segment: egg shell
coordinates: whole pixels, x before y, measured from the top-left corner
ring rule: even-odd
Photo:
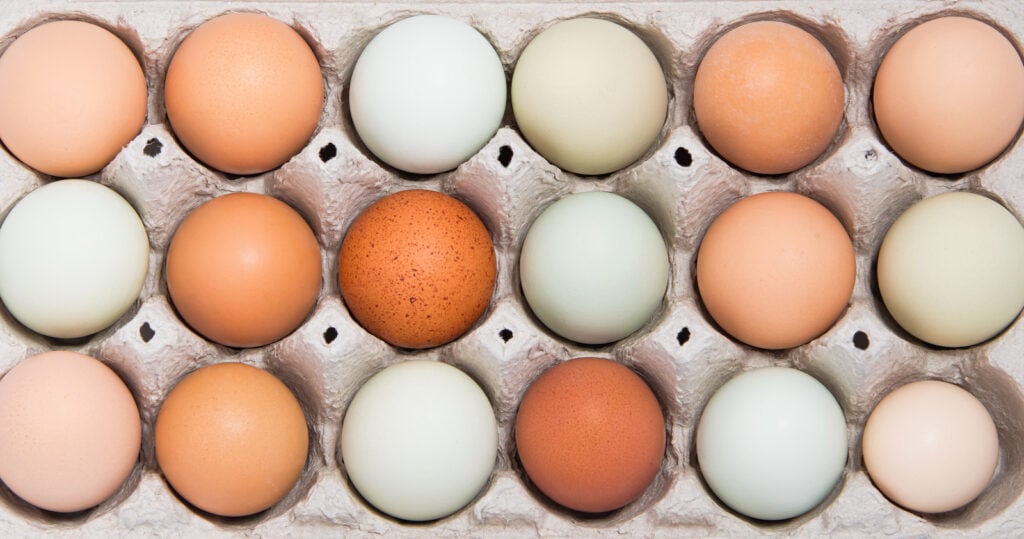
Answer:
[[[107,165],[142,129],[147,113],[147,80],[132,50],[118,37],[104,28],[84,21],[64,20],[44,23],[23,34],[0,55],[0,138],[7,149],[29,166],[46,174],[63,177],[78,177],[93,174]]]
[[[888,312],[900,326],[914,336],[934,345],[949,347],[970,346],[992,338],[1017,318],[1024,306],[1024,231],[1018,219],[997,202],[982,195],[964,192],[939,194],[918,202],[901,214],[886,233],[878,253],[877,278],[880,295]]]
[[[375,36],[361,53],[351,76],[348,105],[360,140],[381,160],[401,170],[418,174],[432,174],[451,170],[474,155],[495,133],[503,118],[507,97],[505,74],[500,59],[486,38],[466,22],[439,15],[417,15],[394,23]]]
[[[346,305],[353,316],[367,331],[393,345],[406,348],[427,348],[447,343],[457,338],[471,328],[487,309],[494,289],[497,269],[493,244],[488,230],[472,209],[451,196],[427,190],[405,190],[382,198],[363,211],[348,230],[339,252],[339,286]]]
[[[1024,123],[1024,65],[1019,52],[1009,40],[995,28],[974,18],[947,16],[927,21],[913,27],[887,50],[875,76],[872,103],[878,128],[888,145],[901,157],[916,166],[941,174],[955,174],[975,169],[992,160],[1012,142]]]
[[[523,294],[532,312],[550,329],[561,336],[584,344],[604,344],[624,338],[643,327],[661,307],[668,284],[670,267],[669,256],[660,230],[644,210],[628,199],[614,193],[586,192],[567,196],[548,206],[530,226],[523,243],[519,266]]]
[[[653,481],[659,470],[664,456],[666,439],[664,418],[657,398],[643,379],[629,368],[608,359],[596,358],[577,358],[559,364],[547,370],[531,384],[522,399],[516,416],[515,433],[517,454],[530,481],[555,502],[577,511],[597,513],[618,509],[638,498]]]
[[[769,367],[742,372],[716,390],[700,416],[696,437],[696,453],[702,476],[716,495],[729,507],[749,517],[765,520],[783,520],[799,516],[820,503],[832,492],[844,472],[848,452],[846,422],[843,411],[830,391],[812,376],[792,368]]]
[[[583,17],[556,23],[536,36],[521,53],[516,63],[511,82],[511,102],[517,125],[534,149],[555,165],[579,174],[594,175],[610,173],[630,165],[648,150],[660,134],[668,110],[668,95],[664,75],[657,58],[642,40],[625,27],[605,19]]]
[[[301,407],[290,389],[271,374],[259,368],[239,363],[224,363],[206,366],[187,375],[169,393],[161,406],[154,428],[156,456],[161,472],[178,494],[200,509],[221,516],[245,516],[265,510],[285,496],[297,481],[306,463],[309,441],[307,423]]]
[[[490,478],[497,457],[497,425],[493,410],[487,397],[475,381],[456,367],[435,361],[413,360],[392,365],[376,373],[361,386],[347,409],[342,424],[340,439],[340,458],[348,478],[363,497],[376,508],[396,518],[411,521],[428,521],[445,517],[463,508],[477,496]]]
[[[947,382],[931,380],[914,382],[900,387],[886,395],[869,415],[862,440],[865,466],[873,481],[890,499],[911,510],[929,513],[940,513],[958,509],[977,497],[989,484],[999,463],[1000,455],[997,429],[985,406],[967,391]]]
[[[768,192],[745,198],[735,203],[715,219],[704,236],[697,254],[696,268],[697,286],[702,302],[714,320],[729,334],[747,344],[765,349],[785,349],[805,344],[825,332],[841,315],[851,298],[856,278],[856,263],[852,242],[838,219],[823,205],[803,195],[784,192]]]
[[[0,382],[0,478],[13,492],[31,504],[48,511],[65,512],[83,511],[99,504],[116,493],[127,479],[138,461],[142,435],[140,415],[131,391],[113,370],[98,360],[76,352],[50,351],[26,359],[7,372]]]
[[[201,161],[218,170],[233,174],[257,174],[278,167],[301,150],[310,138],[318,124],[324,101],[323,79],[318,60],[309,46],[297,32],[282,22],[257,13],[231,13],[209,20],[192,31],[178,47],[167,69],[164,92],[168,120],[181,143]]]
[[[319,246],[309,226],[296,211],[283,202],[267,195],[248,193],[232,193],[212,199],[193,211],[179,226],[168,248],[166,270],[168,292],[178,312],[191,327],[207,338],[219,343],[236,347],[262,346],[280,339],[298,327],[309,314],[319,294],[322,273]]]
[[[830,146],[843,117],[844,99],[843,80],[833,57],[819,40],[801,28],[781,21],[755,21],[732,29],[722,36],[707,50],[698,67],[693,83],[693,106],[699,131],[723,158],[740,168],[759,174],[786,174],[809,164]]]
[[[150,247],[145,227],[135,209],[118,193],[110,188],[90,180],[66,179],[39,186],[17,202],[0,225],[0,298],[9,312],[32,331],[55,338],[70,339],[85,337],[112,326],[135,305],[144,284],[149,267]]]

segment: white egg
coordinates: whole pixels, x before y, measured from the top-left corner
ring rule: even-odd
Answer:
[[[886,307],[897,323],[915,337],[932,344],[947,347],[971,346],[991,338],[1013,322],[1024,306],[1024,229],[1014,215],[998,203],[984,196],[966,192],[953,192],[939,195],[918,202],[900,216],[889,229],[879,250],[877,270],[879,290]]]
[[[706,406],[698,423],[696,448],[700,472],[715,495],[724,503],[739,513],[762,520],[783,520],[803,514],[822,502],[832,491],[842,475],[847,459],[847,440],[846,423],[842,410],[829,390],[813,377],[795,369],[772,367],[747,371],[733,378],[716,391]]]
[[[492,46],[482,34],[466,23],[440,15],[421,15],[404,19],[389,26],[374,37],[362,52],[353,70],[349,91],[349,106],[353,122],[360,138],[369,150],[384,162],[404,171],[420,174],[433,174],[453,169],[479,151],[496,132],[504,115],[507,92],[505,74],[500,59]]]
[[[523,245],[520,261],[520,274],[523,293],[532,311],[547,328],[568,339],[585,344],[604,344],[624,338],[645,325],[659,307],[667,290],[670,266],[668,252],[658,227],[642,209],[624,197],[607,192],[585,192],[565,197],[545,209],[530,227]]]
[[[0,228],[0,298],[13,316],[28,328],[45,335],[58,338],[78,338],[100,331],[115,323],[136,301],[146,276],[149,258],[149,244],[145,228],[138,215],[128,202],[112,189],[88,180],[68,179],[49,183],[28,194],[14,206]]]
[[[479,386],[464,372],[447,364],[432,361],[414,360],[393,365],[374,375],[359,389],[349,406],[341,429],[341,460],[351,482],[366,501],[381,511],[397,518],[412,521],[426,521],[444,517],[462,508],[474,499],[486,484],[494,467],[497,451],[497,425],[490,402]]]

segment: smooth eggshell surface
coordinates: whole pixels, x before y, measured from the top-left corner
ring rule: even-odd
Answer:
[[[734,377],[716,391],[702,413],[697,427],[696,450],[701,474],[717,497],[731,508],[747,516],[764,520],[783,520],[803,514],[822,502],[833,490],[842,475],[847,459],[847,442],[846,421],[842,410],[829,390],[812,376],[792,368],[769,367],[745,372]]]
[[[166,276],[169,295],[177,311],[192,328],[210,340],[233,347],[255,347],[271,343],[289,334],[303,322],[316,302],[322,280],[320,249],[314,234],[301,215],[282,201],[267,195],[248,193],[234,193],[213,198],[195,210],[181,223],[169,245],[166,264]]]
[[[666,428],[663,414],[657,398],[643,379],[629,368],[610,360],[598,358],[577,358],[557,365],[544,372],[526,391],[517,412],[515,430],[517,452],[525,472],[538,489],[557,503],[574,510],[586,512],[606,512],[622,507],[639,497],[654,480],[665,456]]]
[[[1024,121],[1024,64],[1014,45],[998,30],[973,18],[959,17],[942,17],[915,26],[898,40],[886,54],[876,73],[873,92],[873,106],[878,127],[885,140],[900,157],[921,169],[942,174],[960,173],[975,169],[991,161],[1011,143]]]
[[[519,267],[523,293],[532,311],[549,329],[566,338],[585,344],[604,344],[622,339],[644,326],[661,306],[668,284],[670,266],[668,252],[660,230],[643,209],[624,197],[608,192],[587,192],[567,196],[546,208],[530,227],[523,244]]]
[[[496,281],[497,265],[492,240],[486,227],[473,210],[453,197],[438,192],[423,190],[406,190],[384,197],[363,211],[351,225],[343,241],[339,255],[339,283],[342,297],[353,317],[370,333],[393,345],[406,348],[428,348],[452,341],[467,331],[483,314],[489,305]]]
[[[114,190],[89,180],[68,179],[51,182],[30,192],[14,206],[0,227],[0,297],[11,314],[31,330],[55,338],[79,338],[98,332],[114,323],[131,308],[137,299],[147,274],[150,249],[146,229],[132,206]]]
[[[29,166],[46,174],[63,177],[78,177],[93,174],[108,164],[141,130],[147,114],[147,82],[141,66],[131,50],[116,36],[104,28],[81,21],[64,20],[43,24],[28,31],[10,45],[0,58],[0,138],[7,149]]]
[[[458,20],[439,15],[419,15],[394,23],[375,36],[362,52],[353,70],[349,87],[349,106],[354,124],[360,138],[370,151],[386,163],[405,171],[420,174],[433,174],[453,169],[479,151],[498,129],[506,107],[506,78],[500,59],[488,40],[471,26]]]
[[[177,493],[199,509],[221,516],[244,516],[267,509],[286,495],[296,483],[305,465],[308,452],[309,436],[306,420],[300,405],[288,387],[271,374],[259,368],[239,363],[224,363],[204,367],[188,375],[173,388],[164,401],[155,423],[155,444],[157,461],[164,476]]]
[[[999,461],[999,441],[995,424],[983,404],[967,391],[955,385],[940,381],[921,381],[902,386],[883,398],[867,418],[862,441],[864,462],[871,479],[886,496],[896,503],[910,510],[931,513],[951,511],[967,504],[980,494],[992,479]]]
[[[667,85],[659,61],[643,41],[628,29],[607,20],[591,18],[577,18],[556,23],[534,38],[519,56],[512,76],[511,99],[515,119],[522,134],[534,149],[550,162],[566,170],[580,174],[593,175],[610,173],[630,165],[644,154],[655,142],[665,121],[668,107]]]
[[[377,373],[362,385],[349,405],[342,424],[339,452],[346,474],[363,497],[376,508],[400,520],[425,521],[445,517],[470,503],[485,486],[495,465],[497,450],[497,423],[489,400],[475,381],[456,367],[433,361],[413,360],[393,365]]]
[[[898,324],[915,337],[935,345],[950,347],[971,346],[993,337],[1015,320],[1024,306],[1024,229],[1013,214],[993,200],[981,195],[967,192],[943,193],[918,202],[898,217],[884,237],[877,259],[877,274],[879,291],[886,308]]]
[[[784,174],[800,168],[813,161],[829,147],[843,118],[844,98],[843,80],[833,57],[817,38],[796,26],[776,21],[759,21],[746,24],[731,30],[716,41],[701,60],[693,84],[693,107],[699,129],[710,144],[724,159],[741,168],[759,174]]]
[[[792,348],[809,342],[828,330],[843,312],[851,298],[856,276],[856,262],[851,239],[838,219],[823,205],[805,196],[788,192],[767,192],[742,199],[728,208],[714,220],[705,235],[697,253],[696,278],[700,297],[712,318],[723,330],[737,339],[752,346],[768,349]]]
[[[324,100],[323,78],[318,60],[309,46],[295,30],[280,21],[256,13],[231,13],[210,20],[193,30],[178,47],[167,69],[164,96],[169,122],[179,140],[197,158],[211,167],[230,174],[257,174],[280,166],[301,150],[311,137],[319,122]]]
[[[51,351],[26,359],[7,372],[0,383],[0,477],[6,486],[25,501],[45,510],[61,512],[81,511],[101,503],[119,490],[138,460],[142,434],[140,416],[132,394],[115,372],[98,360],[75,352]]]

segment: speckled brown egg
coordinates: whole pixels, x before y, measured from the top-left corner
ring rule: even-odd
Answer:
[[[612,360],[591,357],[573,359],[546,370],[526,391],[517,413],[515,432],[518,455],[525,471],[536,487],[558,504],[584,512],[604,512],[617,509],[639,498],[656,477],[664,456],[666,441],[664,417],[657,398],[644,380],[631,369]]]
[[[339,283],[342,296],[352,316],[370,333],[396,346],[407,348],[425,348],[446,344],[464,333],[482,316],[489,303],[496,280],[496,259],[491,238],[485,225],[469,207],[448,195],[426,190],[407,190],[390,195],[372,204],[353,222],[341,246],[339,264]]]

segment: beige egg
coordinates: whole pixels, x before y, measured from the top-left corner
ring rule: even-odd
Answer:
[[[875,78],[873,96],[875,119],[884,139],[899,156],[917,167],[941,174],[961,173],[983,166],[997,156],[1011,143],[1024,121],[1024,65],[1018,52],[1005,36],[987,24],[967,17],[942,17],[915,26],[898,40],[885,55]]]
[[[81,511],[101,503],[119,490],[138,461],[141,439],[141,423],[138,409],[131,392],[115,372],[98,360],[75,352],[51,351],[31,357],[15,366],[0,381],[0,478],[15,494],[39,508],[59,512]]]
[[[147,84],[142,68],[131,50],[113,33],[96,25],[80,21],[65,20],[47,23],[33,28],[14,41],[0,58],[0,137],[7,149],[27,165],[46,174],[63,177],[79,177],[95,173],[108,164],[141,130],[147,113]]]

